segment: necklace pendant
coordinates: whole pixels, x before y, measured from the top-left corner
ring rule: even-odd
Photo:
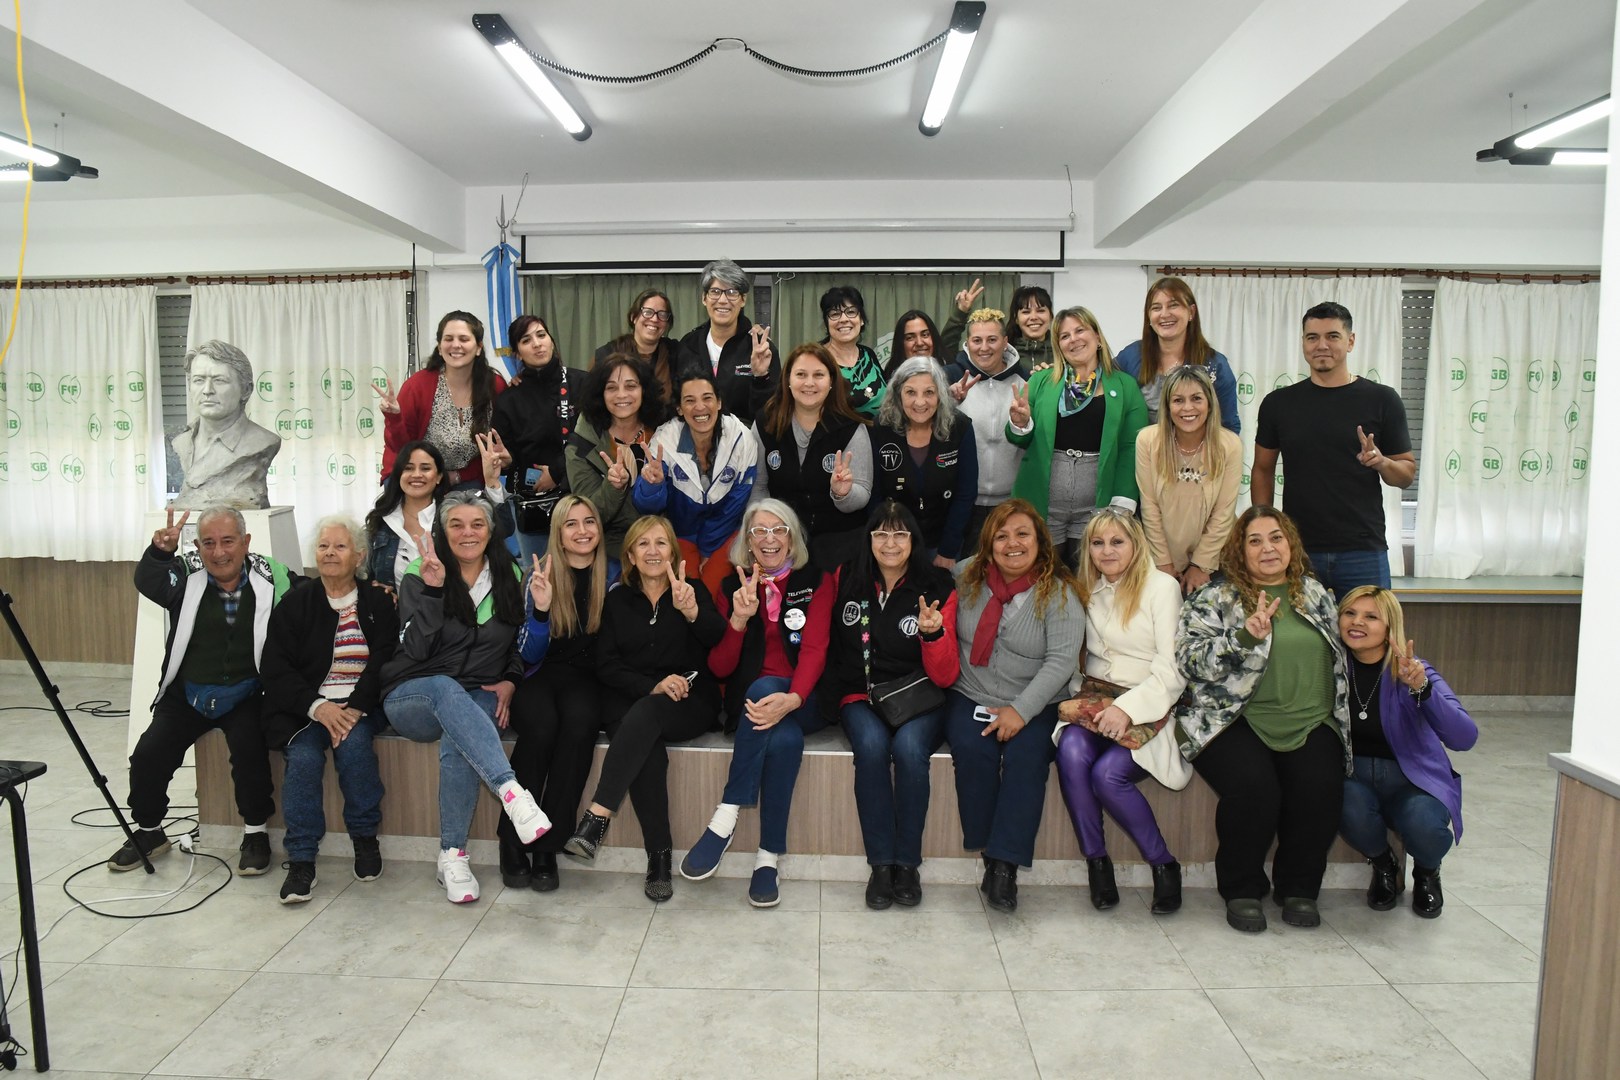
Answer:
[[[1362,720],[1364,721],[1368,719],[1368,715],[1367,710],[1363,709],[1358,712],[1358,719]]]

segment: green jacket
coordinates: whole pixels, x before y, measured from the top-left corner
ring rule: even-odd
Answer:
[[[1098,469],[1096,507],[1106,506],[1113,497],[1124,496],[1136,501],[1140,496],[1135,476],[1135,444],[1138,432],[1148,424],[1147,409],[1136,379],[1117,369],[1102,376],[1101,387],[1106,403]],[[1028,383],[1033,430],[1020,436],[1009,422],[1005,431],[1010,442],[1027,450],[1012,488],[1012,497],[1027,499],[1045,516],[1049,506],[1051,461],[1054,445],[1058,398],[1062,386],[1054,382],[1049,371],[1033,373]]]

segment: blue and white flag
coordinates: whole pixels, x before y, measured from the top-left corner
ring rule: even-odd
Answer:
[[[508,326],[522,311],[518,277],[519,251],[510,244],[500,243],[485,253],[482,260],[486,270],[486,285],[488,298],[487,343],[494,354],[502,358],[509,378],[516,373],[519,362],[513,354],[507,335]]]

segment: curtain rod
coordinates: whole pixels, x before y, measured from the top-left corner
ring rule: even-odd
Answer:
[[[45,279],[25,280],[21,287],[28,289],[104,288],[174,285],[263,284],[341,282],[372,280],[409,280],[412,275],[408,269],[398,271],[300,275],[208,276],[190,275],[184,276],[82,279]],[[0,288],[13,288],[15,281],[0,281]]]
[[[1185,267],[1161,266],[1156,271],[1161,276],[1181,276],[1198,275],[1228,277],[1234,276],[1245,277],[1392,277],[1445,278],[1464,281],[1508,282],[1590,283],[1600,281],[1600,274],[1592,272],[1539,274],[1475,270],[1456,270],[1358,267],[1352,268],[1263,267]]]

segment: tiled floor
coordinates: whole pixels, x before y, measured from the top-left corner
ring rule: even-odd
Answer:
[[[1467,838],[1445,865],[1446,913],[1436,922],[1367,910],[1359,891],[1326,893],[1322,928],[1241,935],[1226,928],[1213,891],[1192,890],[1180,915],[1154,919],[1140,890],[1113,912],[1095,913],[1075,889],[1025,887],[1015,917],[986,912],[972,886],[931,885],[919,910],[865,911],[859,884],[786,881],[780,909],[749,909],[740,879],[678,884],[675,900],[654,908],[633,876],[566,869],[557,893],[503,892],[494,867],[479,867],[484,900],[458,909],[439,899],[430,864],[393,861],[378,882],[354,883],[346,859],[323,860],[314,902],[285,908],[274,900],[282,875],[236,880],[192,913],[122,922],[73,908],[61,883],[85,865],[73,889],[92,902],[182,885],[187,861],[171,853],[154,881],[137,872],[113,878],[97,865],[117,843],[68,819],[100,799],[50,713],[0,712],[0,757],[45,760],[51,771],[30,789],[27,810],[44,941],[52,1068],[69,1075],[332,1078],[498,1075],[515,1067],[543,1077],[915,1076],[1076,1077],[1399,1077],[1510,1080],[1529,1076],[1554,784],[1544,756],[1569,745],[1567,715],[1483,713],[1481,745],[1458,762],[1467,779]],[[80,733],[122,796],[125,722],[77,715]],[[127,699],[127,682],[64,677],[64,700]],[[217,870],[174,898],[108,905],[132,913],[180,908],[225,879]],[[0,675],[0,707],[40,703],[31,677]],[[26,989],[3,963],[14,1032],[27,1043]],[[15,876],[7,845],[0,867],[0,927],[16,919]]]

